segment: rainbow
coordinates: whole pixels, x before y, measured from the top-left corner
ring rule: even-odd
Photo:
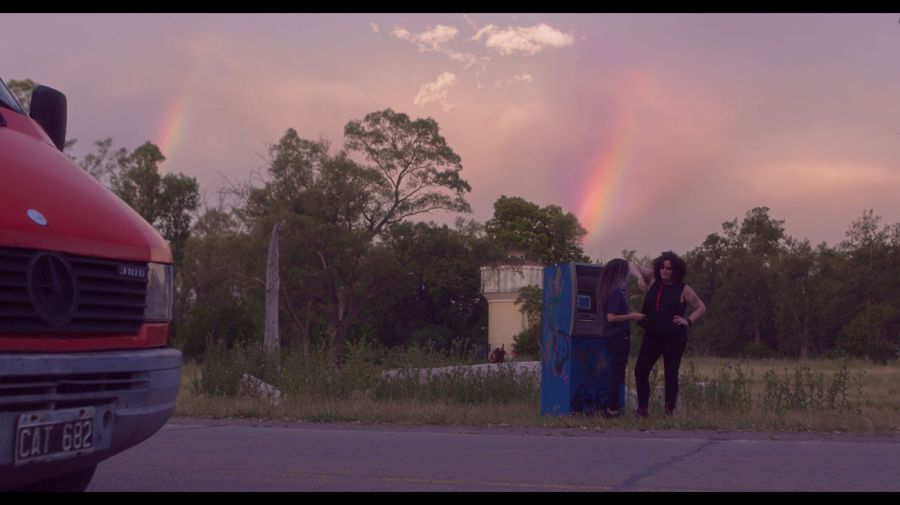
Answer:
[[[186,85],[175,97],[164,110],[163,120],[162,120],[157,137],[159,141],[157,145],[167,161],[172,160],[176,153],[178,148],[182,146],[185,138],[186,127],[188,122],[188,106],[192,92],[192,86]],[[164,161],[161,165],[166,165]]]
[[[631,202],[640,197],[639,177],[634,172],[639,156],[636,149],[642,131],[640,118],[642,106],[654,96],[655,84],[644,74],[632,74],[626,81],[627,95],[620,101],[619,110],[610,128],[608,137],[600,142],[601,147],[598,153],[593,156],[588,166],[586,181],[582,195],[576,198],[578,204],[577,217],[590,235],[607,233],[615,222],[622,219],[628,210],[625,206],[635,207]],[[628,188],[628,194],[622,193]]]

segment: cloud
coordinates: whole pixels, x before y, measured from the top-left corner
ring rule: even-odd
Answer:
[[[400,28],[395,28],[392,33],[395,37],[412,42],[417,44],[420,52],[432,51],[439,52],[443,49],[442,45],[454,39],[458,33],[458,29],[452,26],[441,25],[439,24],[427,31],[417,34],[408,31]]]
[[[488,59],[484,57],[480,58],[475,55],[468,53],[463,53],[451,50],[447,50],[443,51],[447,56],[454,60],[464,64],[464,68],[467,69],[472,66],[480,63],[484,68],[484,62]]]
[[[459,31],[455,26],[438,25],[424,32],[418,33],[414,33],[402,28],[396,28],[392,31],[392,35],[402,40],[408,41],[417,45],[419,52],[435,52],[446,55],[451,59],[464,64],[466,69],[488,58],[480,58],[475,55],[468,53],[460,52],[445,46],[454,41]]]
[[[490,86],[493,89],[501,89],[503,86],[516,83],[517,82],[525,82],[530,83],[534,81],[533,76],[527,73],[520,73],[504,81],[500,80],[494,81]],[[479,81],[476,85],[478,89],[484,89],[489,87],[487,85]]]
[[[378,33],[380,32],[380,28],[379,27],[376,23],[372,22],[371,21],[370,26],[371,28],[374,33]]]
[[[509,27],[505,29],[500,29],[494,25],[490,24],[479,30],[472,39],[480,42],[483,37],[486,47],[494,50],[504,56],[519,53],[530,56],[534,55],[547,47],[561,48],[573,46],[575,39],[574,35],[562,32],[544,23],[529,27]]]
[[[414,104],[420,107],[424,107],[427,103],[436,102],[440,102],[446,112],[454,109],[447,101],[449,90],[452,86],[456,84],[457,79],[455,75],[449,72],[444,72],[438,77],[436,81],[422,85],[417,95],[414,100]]]

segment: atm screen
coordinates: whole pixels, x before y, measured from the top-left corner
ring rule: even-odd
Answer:
[[[579,310],[584,310],[588,311],[592,310],[592,301],[593,297],[589,295],[585,295],[579,294],[577,297],[576,305]]]

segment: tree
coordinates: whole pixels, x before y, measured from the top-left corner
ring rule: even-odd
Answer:
[[[161,176],[159,172],[159,164],[166,159],[156,145],[148,141],[129,154],[124,148],[114,152],[115,165],[109,180],[111,190],[157,229],[169,243],[176,263],[181,260],[185,243],[190,232],[191,220],[199,205],[199,187],[195,178],[171,173]],[[97,143],[99,152],[91,160],[87,167],[104,167],[109,166],[105,161],[109,155],[108,139]]]
[[[892,286],[883,286],[883,272],[891,262],[890,243],[891,229],[887,227],[879,229],[880,216],[874,215],[874,209],[866,209],[859,218],[853,221],[845,234],[846,238],[839,246],[841,250],[849,255],[848,275],[858,279],[854,290],[860,298],[868,304],[874,303],[892,291]]]
[[[385,242],[395,257],[400,272],[390,289],[385,291],[363,315],[367,324],[376,332],[385,344],[392,345],[415,343],[449,350],[453,343],[487,344],[487,302],[481,295],[480,268],[482,260],[501,257],[501,253],[487,237],[477,223],[459,220],[455,226],[405,222],[391,227]]]
[[[543,300],[543,290],[536,286],[526,286],[521,288],[517,297],[515,304],[519,305],[519,311],[526,316],[527,326],[524,330],[515,336],[512,350],[520,356],[536,356],[540,354],[541,331]]]
[[[844,291],[849,294],[857,309],[852,313],[855,317],[847,318],[839,334],[837,345],[840,349],[858,355],[863,355],[880,362],[895,358],[900,347],[900,312],[896,308],[900,302],[896,281],[900,273],[899,247],[896,240],[898,225],[879,227],[880,216],[875,215],[873,209],[867,209],[852,223],[846,233],[846,240],[840,244],[839,249],[847,258],[843,269]]]
[[[776,301],[774,305],[779,329],[783,337],[784,350],[797,354],[802,358],[809,358],[813,337],[812,332],[812,320],[814,316],[813,294],[821,278],[815,253],[807,240],[799,241],[789,237],[786,241],[785,254],[781,255],[774,269],[776,283],[772,286]]]
[[[79,161],[79,165],[88,173],[107,187],[111,187],[111,178],[118,169],[117,160],[127,156],[127,151],[123,148],[113,152],[110,151],[112,147],[112,138],[107,138],[94,143],[96,151],[88,154],[81,160]]]
[[[703,318],[703,324],[693,329],[688,344],[693,351],[703,354],[712,353],[724,353],[727,346],[725,342],[731,338],[723,338],[734,332],[734,328],[721,317],[719,293],[723,286],[728,250],[726,238],[717,233],[708,234],[700,245],[687,252],[684,257],[689,273],[689,284],[706,304],[709,313]]]
[[[900,346],[897,342],[898,333],[900,333],[900,311],[895,306],[882,302],[864,305],[861,311],[856,314],[842,330],[839,345],[841,349],[855,355],[867,356],[878,364],[885,364],[889,361],[900,357]]]
[[[546,265],[570,262],[590,262],[589,258],[583,253],[581,242],[587,232],[578,222],[576,217],[570,213],[564,213],[558,205],[549,205],[543,208],[520,197],[509,197],[502,195],[494,204],[494,216],[484,224],[488,235],[506,250],[515,250],[524,252],[528,258],[537,260]]]
[[[437,123],[431,118],[412,120],[406,115],[387,109],[366,115],[362,121],[349,121],[344,129],[346,142],[343,150],[331,155],[328,142],[301,139],[292,128],[270,149],[269,179],[263,188],[251,188],[240,215],[252,230],[269,229],[276,222],[282,222],[284,254],[304,259],[303,266],[286,275],[282,280],[290,292],[315,302],[323,314],[336,366],[343,361],[343,348],[347,335],[361,314],[374,299],[394,284],[400,274],[396,258],[385,243],[389,229],[410,217],[436,210],[468,212],[470,207],[463,197],[471,188],[460,176],[461,161],[440,134]]]
[[[461,159],[447,144],[434,120],[430,118],[412,120],[405,114],[387,109],[367,114],[363,120],[350,121],[344,128],[345,148],[351,153],[362,154],[379,177],[373,179],[369,189],[373,193],[367,200],[362,215],[367,232],[374,236],[380,234],[385,226],[398,223],[409,217],[435,210],[448,210],[458,212],[471,212],[471,207],[463,197],[472,187],[458,175],[462,168]],[[450,191],[438,191],[440,187]]]
[[[767,207],[757,207],[748,211],[741,225],[737,245],[740,249],[735,251],[739,269],[732,271],[732,275],[742,280],[742,286],[738,287],[744,291],[745,300],[743,309],[749,323],[754,342],[762,345],[764,333],[774,338],[774,324],[772,320],[773,306],[770,286],[774,284],[774,273],[772,267],[782,250],[785,237],[783,225],[784,221],[770,218]],[[773,344],[774,339],[770,337],[769,345]]]
[[[692,345],[721,354],[733,354],[748,346],[759,348],[777,346],[778,338],[775,331],[773,294],[771,289],[775,282],[773,266],[783,252],[785,236],[782,221],[769,218],[767,207],[757,207],[747,212],[739,226],[737,219],[722,223],[722,233],[709,235],[702,245],[685,255],[690,271],[690,283],[707,304],[709,314],[694,332]]]
[[[278,323],[279,305],[278,298],[280,287],[279,264],[279,224],[275,223],[272,230],[272,235],[267,253],[266,270],[266,289],[264,339],[264,346],[267,352],[276,354],[280,347],[280,343]]]
[[[239,342],[249,342],[262,331],[262,321],[258,316],[262,311],[263,283],[260,278],[264,275],[262,265],[258,265],[247,235],[240,230],[239,222],[227,211],[218,208],[206,210],[197,220],[185,245],[184,257],[175,270],[181,280],[181,289],[176,291],[174,340],[188,357],[198,357],[204,355],[208,341],[223,341],[229,349]]]

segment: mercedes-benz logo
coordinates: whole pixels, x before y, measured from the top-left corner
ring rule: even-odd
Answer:
[[[53,326],[63,326],[71,320],[76,310],[76,290],[75,279],[65,258],[58,254],[42,252],[34,255],[30,260],[28,274],[28,292],[33,306],[44,321]]]

